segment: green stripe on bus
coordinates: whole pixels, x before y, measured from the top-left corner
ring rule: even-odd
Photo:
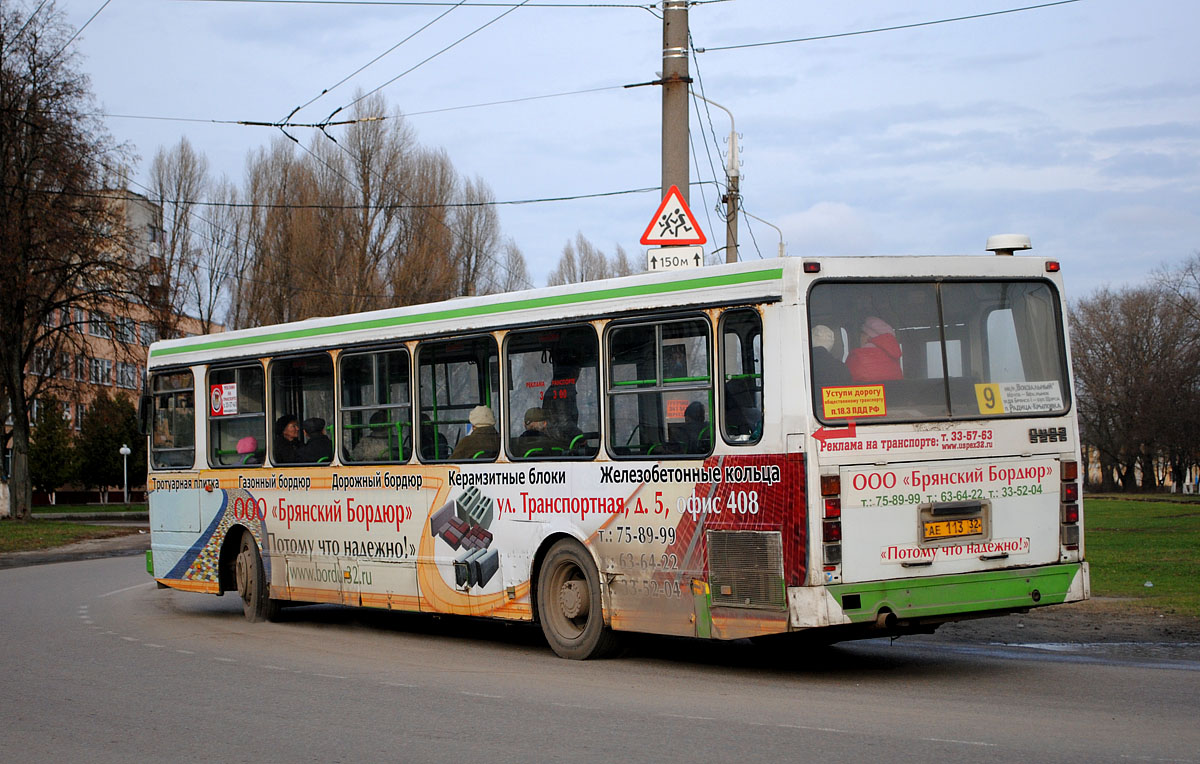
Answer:
[[[524,310],[662,293],[670,293],[714,287],[729,286],[782,279],[782,267],[744,273],[686,279],[666,284],[645,284],[599,290],[593,292],[532,298],[493,305],[480,305],[463,308],[449,308],[428,313],[355,321],[327,326],[279,331],[273,333],[240,338],[218,339],[172,348],[162,348],[151,351],[150,357],[160,357],[185,353],[241,347],[271,342],[409,325],[442,320],[466,318]]]
[[[827,589],[844,608],[845,595],[859,595],[859,608],[845,609],[845,615],[854,623],[871,622],[882,608],[888,608],[900,619],[1040,606],[1063,603],[1081,569],[1081,564],[1076,563],[920,578],[828,585]],[[1033,598],[1034,589],[1040,594],[1037,602]]]

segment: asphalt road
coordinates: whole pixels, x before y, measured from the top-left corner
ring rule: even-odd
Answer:
[[[141,557],[119,557],[0,570],[0,611],[6,645],[0,663],[0,759],[7,761],[392,761],[415,762],[598,761],[1039,761],[1200,761],[1200,664],[1184,661],[1081,659],[1077,656],[931,641],[873,641],[826,648],[764,650],[747,643],[717,644],[672,639],[638,638],[624,658],[583,663],[556,659],[533,627],[325,607],[286,609],[282,623],[250,624],[243,620],[238,599],[160,590],[147,578]]]

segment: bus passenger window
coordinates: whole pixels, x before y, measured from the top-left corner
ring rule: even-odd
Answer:
[[[260,364],[246,366],[212,369],[208,376],[209,465],[213,467],[236,467],[261,464],[266,450],[263,371]]]
[[[711,452],[713,440],[711,417],[713,409],[713,391],[708,323],[701,318],[615,327],[608,335],[607,344],[609,359],[609,443],[614,457],[669,458],[676,455],[703,456]]]
[[[383,352],[343,355],[340,360],[342,455],[343,463],[406,463],[411,456],[413,445],[409,374],[409,356],[406,349]]]
[[[423,461],[493,461],[499,453],[499,432],[497,427],[499,360],[495,340],[488,336],[474,338],[422,343],[417,352],[418,395],[419,405],[418,451]]]
[[[331,428],[328,423],[334,420],[333,363],[327,352],[307,356],[273,361],[270,366],[271,388],[271,415],[274,423],[270,456],[273,464],[328,464],[332,458]]]
[[[723,433],[726,441],[735,444],[755,444],[761,439],[763,420],[763,392],[762,323],[757,311],[741,309],[728,311],[723,317],[721,339],[723,411]]]
[[[590,326],[576,326],[512,333],[506,339],[505,352],[509,383],[506,408],[510,414],[507,428],[509,457],[513,459],[586,458],[594,456],[599,450],[599,350],[596,334]]]
[[[195,440],[195,398],[191,371],[156,375],[151,380],[152,421],[151,462],[153,469],[175,469],[192,467],[194,462]]]

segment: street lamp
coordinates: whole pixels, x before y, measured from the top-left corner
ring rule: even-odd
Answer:
[[[123,481],[124,503],[129,504],[128,481],[128,456],[132,453],[128,445],[123,443],[119,451],[123,458]]]

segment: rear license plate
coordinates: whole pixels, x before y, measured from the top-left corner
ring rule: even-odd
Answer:
[[[924,540],[935,540],[965,536],[981,535],[983,530],[981,517],[951,520],[923,522],[923,532]]]

